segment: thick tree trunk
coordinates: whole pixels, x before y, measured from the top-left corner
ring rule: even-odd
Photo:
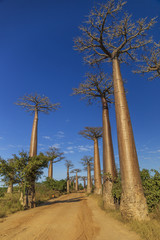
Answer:
[[[76,173],[76,189],[74,190],[78,191],[78,180],[77,171]]]
[[[37,155],[37,136],[38,120],[38,112],[39,111],[35,110],[35,114],[33,124],[31,137],[30,150],[29,156],[32,157]],[[33,178],[31,186],[28,192],[28,204],[30,208],[36,207],[35,198],[35,181]]]
[[[91,193],[92,189],[91,182],[91,174],[90,165],[88,165],[87,170],[87,193]]]
[[[49,164],[48,171],[48,178],[54,179],[53,178],[53,161],[51,160]]]
[[[96,138],[94,138],[94,184],[95,186],[94,193],[98,194],[102,194],[102,190],[101,175],[100,161],[99,152],[98,143],[98,139]]]
[[[143,220],[147,218],[148,211],[145,197],[144,196],[140,175],[139,167],[133,132],[130,117],[128,106],[126,98],[122,79],[120,69],[118,58],[113,58],[113,77],[114,85],[115,107],[116,113],[117,129],[118,143],[120,164],[122,181],[122,192],[120,208],[122,213],[125,217],[132,217],[136,219]]]
[[[11,182],[10,181],[7,191],[8,194],[12,194],[13,192],[13,183]]]
[[[71,192],[70,191],[70,186],[69,173],[69,167],[67,167],[67,193]]]
[[[109,115],[108,106],[107,102],[105,98],[102,98],[102,109],[103,129],[103,175],[104,173],[103,180],[103,195],[104,207],[107,208],[115,208],[114,201],[112,194],[112,190],[113,182],[117,175],[116,170],[114,155],[112,140],[110,123],[109,119]]]

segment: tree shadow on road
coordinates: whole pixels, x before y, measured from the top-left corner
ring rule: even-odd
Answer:
[[[64,203],[70,203],[79,202],[83,200],[87,200],[83,197],[75,197],[77,198],[72,198],[63,200],[59,199],[60,200],[56,199],[58,200],[51,200],[47,202],[43,202],[38,205],[38,207],[41,206],[51,205],[55,204]]]

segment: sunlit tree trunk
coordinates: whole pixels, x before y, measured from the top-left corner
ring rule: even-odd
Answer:
[[[110,123],[109,119],[109,115],[108,106],[107,102],[105,98],[102,98],[102,109],[103,129],[103,173],[104,175],[103,180],[103,195],[104,207],[107,208],[114,208],[114,200],[112,195],[112,191],[113,181],[115,179],[116,175],[116,169],[114,155],[112,140]]]
[[[35,114],[33,124],[31,137],[30,150],[30,154],[29,152],[30,157],[36,156],[37,154],[37,136],[38,120],[38,112],[35,108]],[[33,179],[31,185],[31,186],[28,192],[28,203],[30,208],[32,208],[36,206],[35,199],[35,179]]]
[[[7,193],[11,194],[12,192],[13,194],[13,183],[14,182],[10,181],[7,191]]]
[[[48,171],[48,178],[54,179],[53,178],[53,161],[51,160],[49,164]]]
[[[70,186],[69,173],[69,167],[67,167],[67,193],[71,192],[70,191]]]
[[[77,171],[76,173],[76,189],[74,190],[78,191],[78,180]]]
[[[138,161],[132,127],[130,117],[128,106],[126,98],[122,79],[120,69],[118,58],[113,58],[113,73],[114,87],[115,105],[117,126],[118,144],[119,151],[120,165],[122,181],[122,192],[120,208],[122,213],[125,217],[133,217],[137,219],[142,220],[146,218],[148,213],[146,201],[144,195],[141,181]]]
[[[98,143],[98,139],[96,138],[94,138],[94,184],[95,186],[94,193],[98,194],[102,194],[102,190],[101,175],[100,161],[99,152]]]
[[[84,191],[86,188],[86,184],[85,177],[83,181],[84,181]]]
[[[91,193],[92,188],[91,183],[91,171],[90,166],[88,163],[87,170],[87,193]]]

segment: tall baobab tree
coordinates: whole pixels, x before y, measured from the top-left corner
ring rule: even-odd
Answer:
[[[75,190],[78,191],[78,177],[77,173],[81,172],[81,170],[79,169],[74,169],[70,172],[72,173],[76,173],[76,181]]]
[[[54,179],[53,178],[53,164],[58,162],[64,159],[63,153],[64,155],[64,153],[59,151],[59,149],[54,147],[50,147],[49,149],[50,150],[46,152],[46,154],[48,157],[49,161],[48,174],[48,178]]]
[[[124,88],[120,67],[120,62],[127,62],[128,59],[136,60],[136,53],[143,47],[152,41],[151,38],[147,38],[147,33],[154,24],[156,19],[154,18],[147,22],[147,18],[141,19],[135,22],[131,20],[131,16],[122,10],[125,3],[123,0],[118,1],[112,0],[108,0],[107,2],[92,9],[84,25],[79,28],[82,32],[82,36],[75,39],[75,50],[86,53],[84,59],[90,65],[101,62],[112,62],[115,105],[117,126],[117,131],[119,154],[121,171],[122,181],[122,190],[121,205],[120,207],[122,215],[126,217],[132,217],[141,220],[146,219],[148,212],[146,201],[143,190],[140,176],[138,160],[130,117],[129,111]]]
[[[60,104],[58,103],[52,104],[49,99],[48,97],[39,95],[40,94],[34,93],[36,94],[30,94],[22,96],[24,97],[19,98],[17,102],[15,104],[20,106],[28,112],[34,113],[34,117],[32,129],[31,140],[30,145],[30,149],[29,156],[32,157],[36,156],[37,154],[37,138],[38,120],[38,113],[41,112],[48,114],[50,111],[54,111],[57,110]],[[31,195],[29,199],[33,203],[29,204],[34,207],[35,207],[35,182],[34,180],[31,189],[30,187],[29,195]]]
[[[91,172],[93,169],[93,157],[89,156],[85,156],[81,159],[81,164],[84,166],[84,170],[87,170],[87,193],[91,193],[92,189],[91,173]]]
[[[95,141],[94,142],[94,176],[95,188],[94,192],[97,194],[102,194],[101,174],[100,161],[99,152],[98,143],[98,139],[102,137],[102,128],[100,127],[84,127],[86,128],[78,133],[87,139]]]
[[[70,183],[69,172],[70,168],[72,168],[74,166],[70,160],[65,160],[65,165],[67,169],[67,193],[71,192],[70,191]]]
[[[109,207],[114,208],[114,201],[112,195],[112,189],[113,181],[116,177],[116,169],[114,155],[110,124],[108,104],[113,102],[113,84],[111,80],[107,78],[107,76],[101,71],[100,70],[98,74],[96,74],[88,73],[86,77],[87,77],[87,80],[79,85],[79,88],[74,88],[74,94],[81,94],[83,97],[80,99],[87,99],[89,103],[91,103],[96,100],[100,100],[102,104],[102,112],[103,134],[103,177],[104,175],[103,184],[103,195],[104,207]],[[108,178],[106,174],[110,174],[110,178]],[[95,189],[97,192],[97,187]]]
[[[142,55],[142,61],[143,61],[142,65],[139,65],[139,70],[133,72],[139,73],[146,74],[144,73],[149,73],[152,75],[149,78],[149,80],[152,80],[158,77],[160,77],[160,41],[159,43],[155,43],[155,41],[152,46],[153,47],[148,48],[148,46],[145,50],[145,54]]]

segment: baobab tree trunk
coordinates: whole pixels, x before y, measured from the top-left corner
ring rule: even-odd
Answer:
[[[84,181],[84,190],[86,190],[86,184],[85,177],[83,181]]]
[[[54,179],[53,178],[53,161],[51,160],[49,164],[48,171],[48,178]]]
[[[113,74],[114,88],[115,104],[117,127],[118,145],[119,151],[120,165],[122,181],[122,192],[120,208],[122,213],[125,217],[132,217],[136,219],[143,220],[147,218],[148,211],[145,197],[144,196],[140,175],[138,160],[132,128],[129,111],[124,89],[118,58],[113,58]]]
[[[107,102],[105,98],[102,98],[102,109],[103,129],[103,176],[103,195],[104,207],[107,208],[115,208],[114,201],[112,194],[112,190],[113,182],[117,175],[116,170],[114,155],[112,140],[110,123],[109,119],[109,115],[108,106]]]
[[[33,124],[31,137],[30,150],[29,156],[32,157],[37,155],[37,136],[38,120],[38,112],[35,108],[35,114]],[[31,185],[31,186],[28,192],[28,203],[30,208],[32,208],[36,206],[35,201],[35,179],[33,179]]]
[[[87,193],[91,193],[92,188],[91,183],[91,171],[90,166],[88,163],[87,172]]]
[[[78,180],[77,171],[76,173],[76,189],[74,190],[78,191]]]
[[[94,193],[98,194],[102,194],[102,190],[101,175],[100,161],[99,152],[98,143],[98,139],[96,138],[94,138],[94,182],[95,186]]]
[[[9,184],[7,191],[8,194],[13,193],[13,184],[12,180]]]
[[[69,173],[69,167],[67,167],[67,193],[71,192],[70,191],[70,186]]]

